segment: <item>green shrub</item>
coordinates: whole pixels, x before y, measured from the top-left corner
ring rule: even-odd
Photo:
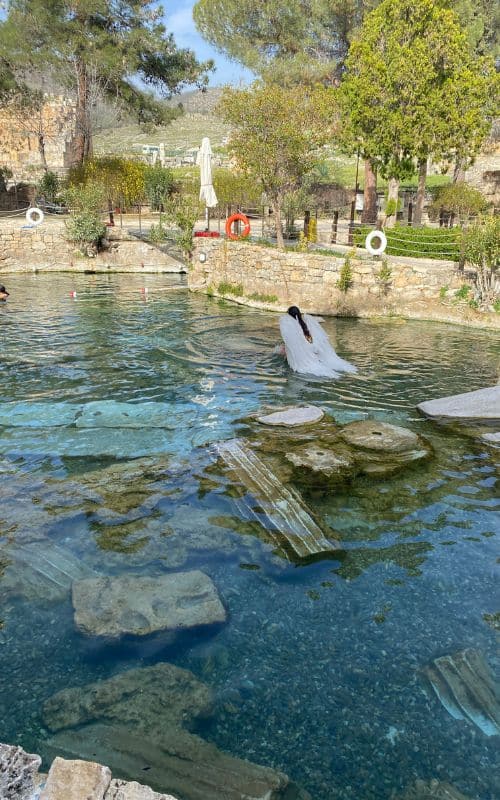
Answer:
[[[457,301],[467,301],[472,288],[469,284],[463,284],[459,289],[455,291],[454,296]]]
[[[73,186],[68,189],[65,196],[66,202],[70,209],[70,218],[65,222],[68,241],[77,243],[86,255],[94,255],[99,249],[106,232],[106,227],[101,218],[104,201],[104,193],[101,187],[91,182],[83,186]]]
[[[429,208],[429,214],[432,219],[438,219],[441,210],[449,214],[453,214],[461,221],[465,221],[471,217],[484,213],[488,205],[488,203],[484,195],[477,189],[464,182],[458,182],[439,188],[435,194],[435,198],[432,204]]]
[[[168,237],[167,232],[164,228],[160,219],[158,225],[152,224],[149,231],[148,238],[151,243],[155,244],[159,244],[166,241]]]
[[[463,249],[465,261],[476,268],[475,286],[483,303],[490,303],[495,297],[497,276],[500,266],[500,216],[487,216],[463,232]]]
[[[440,287],[439,294],[440,299],[443,300],[446,298],[447,293],[449,290],[449,285],[445,285]]]
[[[58,176],[54,172],[46,171],[37,186],[37,192],[49,203],[54,203],[56,200],[60,190],[60,184]]]
[[[191,257],[193,248],[193,232],[195,224],[203,212],[203,209],[197,196],[186,193],[174,195],[166,202],[165,208],[167,219],[174,223],[177,229],[173,234],[176,242],[182,252],[188,259]]]
[[[460,252],[461,230],[457,228],[439,228],[425,227],[415,228],[401,225],[393,228],[388,228],[384,230],[387,240],[386,255],[405,256],[416,258],[431,258],[460,261]],[[362,225],[354,231],[354,244],[359,247],[364,247],[366,237],[374,227]]]
[[[392,270],[389,266],[386,258],[382,259],[382,265],[380,269],[376,275],[376,280],[385,292],[388,290],[392,280]]]
[[[350,260],[350,255],[346,255],[345,257],[343,266],[341,268],[338,281],[335,283],[338,289],[345,294],[348,290],[352,284],[352,280],[353,276],[352,271]]]
[[[249,295],[249,299],[259,302],[266,303],[274,303],[278,302],[278,298],[276,295],[272,294],[253,293]]]
[[[145,194],[151,210],[160,210],[165,202],[166,198],[172,194],[175,185],[173,173],[168,169],[156,165],[146,167],[144,173]]]
[[[217,292],[221,295],[231,295],[239,297],[243,296],[243,284],[232,284],[228,282],[220,282],[217,288]]]

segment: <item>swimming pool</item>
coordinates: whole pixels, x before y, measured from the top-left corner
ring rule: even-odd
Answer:
[[[497,334],[436,323],[337,319],[324,322],[339,354],[358,366],[359,372],[334,383],[294,376],[273,349],[279,338],[277,316],[187,293],[176,276],[15,275],[8,279],[9,301],[0,307],[2,337],[1,408],[16,408],[22,423],[23,403],[42,410],[35,426],[0,424],[0,590],[2,597],[0,641],[0,739],[43,754],[49,737],[42,704],[61,689],[95,683],[132,668],[168,662],[189,670],[214,691],[215,710],[196,727],[203,737],[233,755],[282,770],[318,800],[387,798],[421,778],[447,780],[472,799],[487,800],[500,796],[495,737],[487,737],[471,723],[454,719],[426,688],[420,669],[437,657],[470,647],[480,651],[494,672],[499,670],[493,615],[498,612],[497,565],[499,520],[498,471],[493,450],[422,419],[414,409],[419,401],[495,384],[499,376],[500,341]],[[341,424],[370,416],[410,428],[430,440],[436,456],[427,464],[382,481],[359,477],[350,487],[327,493],[296,485],[316,514],[342,537],[342,553],[302,566],[290,562],[241,517],[211,445],[235,435],[237,420],[262,407],[301,403],[318,404]],[[62,553],[94,573],[152,575],[199,568],[213,580],[229,614],[225,625],[172,640],[127,638],[111,645],[76,632],[69,593],[53,584],[43,554],[52,560]],[[172,425],[167,429],[75,431],[64,425],[44,426],[43,413],[54,415],[100,400],[169,404]],[[148,783],[145,772],[132,777]],[[106,760],[96,748],[95,760]]]

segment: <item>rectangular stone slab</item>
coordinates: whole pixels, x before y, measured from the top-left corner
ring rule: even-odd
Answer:
[[[285,545],[298,559],[305,559],[324,553],[330,553],[341,546],[337,541],[327,539],[298,494],[293,489],[285,487],[271,470],[251,449],[244,439],[233,439],[216,445],[216,451],[256,500],[262,509],[262,513],[255,512],[254,516],[271,534],[279,546]]]
[[[59,402],[38,402],[23,401],[0,403],[0,426],[11,427],[38,428],[45,428],[67,426],[75,423],[76,417],[82,407],[82,404]]]
[[[70,758],[78,755],[89,758],[96,754],[99,759],[109,765],[112,771],[130,779],[146,776],[149,785],[157,791],[170,792],[183,800],[276,800],[284,795],[289,782],[287,776],[275,770],[228,755],[199,737],[179,729],[144,732],[132,732],[123,728],[98,724],[93,724],[79,729],[62,732],[43,742],[44,755],[49,757],[57,754]],[[301,796],[291,792],[292,797]]]
[[[100,428],[104,427],[119,428],[176,428],[176,420],[172,418],[173,407],[169,404],[157,402],[130,403],[111,400],[104,401],[94,401],[85,404],[76,419],[76,426],[82,428]]]
[[[166,631],[224,622],[226,618],[225,609],[210,578],[199,570],[173,573],[152,577],[126,574],[114,577],[105,576],[73,582],[72,590],[75,624],[80,631],[88,635],[116,638],[125,634],[141,636],[160,631]]]
[[[500,424],[500,384],[495,386],[443,398],[423,402],[417,405],[418,410],[427,416],[437,420],[447,421],[448,420],[482,422],[489,424]]]

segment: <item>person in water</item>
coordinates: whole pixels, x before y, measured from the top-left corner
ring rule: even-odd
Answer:
[[[8,298],[9,294],[6,289],[5,286],[1,285],[0,286],[0,301],[4,301]]]
[[[291,369],[297,372],[322,377],[337,378],[343,372],[356,372],[357,368],[337,355],[319,322],[308,314],[302,314],[297,306],[291,306],[285,315],[280,318],[280,330],[284,342],[286,358]]]

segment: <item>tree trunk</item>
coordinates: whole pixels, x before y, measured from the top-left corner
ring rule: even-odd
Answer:
[[[92,154],[92,138],[89,103],[89,92],[90,88],[86,66],[82,61],[78,60],[75,66],[77,81],[77,90],[75,135],[73,145],[73,153],[72,166],[79,166],[85,162]]]
[[[458,157],[455,163],[453,178],[453,183],[464,182],[465,178],[465,166],[464,159]]]
[[[303,231],[304,237],[308,238],[309,234],[310,218],[310,211],[306,210],[304,214],[304,220]]]
[[[385,226],[389,228],[394,227],[397,219],[397,215],[399,188],[399,179],[391,177],[388,182],[388,198],[387,203],[389,207],[389,212],[393,206],[393,212],[386,216],[385,222]]]
[[[375,223],[377,219],[377,177],[373,167],[372,163],[369,159],[365,159],[364,164],[364,197],[363,210],[361,220],[364,223]]]
[[[277,242],[277,246],[279,250],[285,250],[284,243],[282,223],[281,212],[281,207],[280,203],[276,201],[272,205],[275,219]]]
[[[419,161],[419,170],[418,185],[416,201],[414,212],[413,222],[414,226],[421,225],[424,204],[427,172],[427,158],[420,160]]]
[[[48,172],[48,166],[46,158],[45,147],[45,141],[43,132],[38,132],[38,148],[41,161],[44,172]]]

